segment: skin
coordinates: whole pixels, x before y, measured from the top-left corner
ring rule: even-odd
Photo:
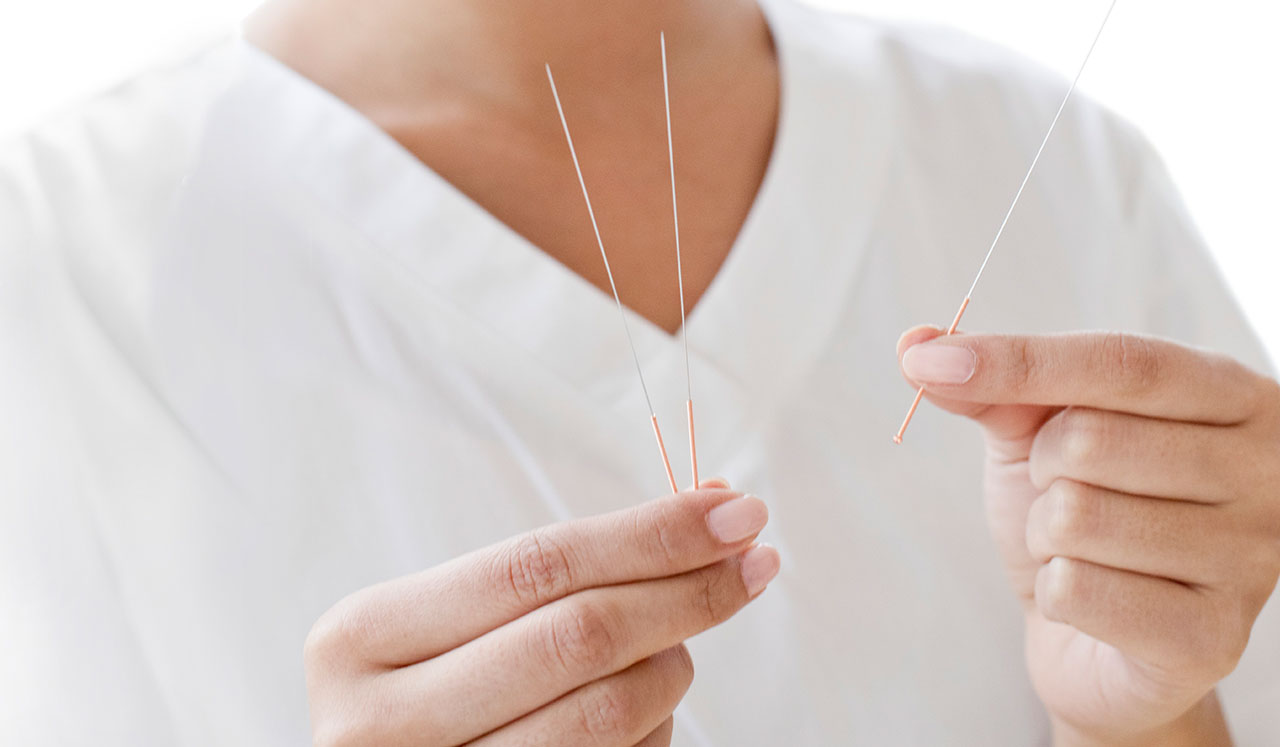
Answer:
[[[1113,333],[1079,333],[1045,336],[959,335],[943,337],[937,328],[919,327],[905,333],[897,346],[903,374],[912,385],[925,385],[930,402],[982,425],[986,444],[985,499],[989,523],[1025,615],[1027,664],[1034,686],[1050,713],[1056,745],[1218,745],[1231,743],[1213,688],[1236,665],[1257,616],[1275,586],[1280,564],[1280,385],[1226,357],[1153,338]]]
[[[692,310],[727,256],[763,180],[777,124],[779,86],[777,57],[763,16],[754,2],[739,0],[648,0],[638,3],[602,3],[586,0],[528,3],[503,0],[273,0],[246,23],[246,38],[353,106],[449,182],[531,243],[607,294],[611,293],[543,67],[551,64],[622,301],[669,334],[679,327],[668,157],[658,36],[666,31],[682,244],[698,248],[683,257],[685,303]]]
[[[682,641],[729,618],[762,591],[780,568],[776,550],[753,542],[768,516],[761,500],[729,490],[723,481],[713,480],[696,489],[615,513],[550,526],[474,552],[428,570],[361,590],[328,610],[310,631],[304,652],[314,740],[318,745],[667,745],[672,735],[672,713],[693,679],[693,666]]]
[[[1276,581],[1279,526],[1273,485],[1280,476],[1280,407],[1274,383],[1216,356],[1130,336],[1015,338],[964,336],[938,344],[972,347],[977,370],[964,384],[929,383],[933,403],[979,421],[987,432],[987,512],[1026,616],[1028,670],[1050,715],[1057,745],[1226,744],[1229,740],[1213,687],[1235,664],[1259,608]],[[246,39],[341,98],[492,215],[606,294],[608,285],[543,71],[549,61],[558,84],[624,304],[669,333],[679,326],[657,32],[667,33],[682,240],[689,247],[684,266],[686,307],[692,309],[727,257],[763,179],[778,122],[778,62],[762,13],[748,0],[516,3],[505,0],[272,0],[245,24]],[[555,526],[357,593],[326,613],[307,640],[306,660],[315,738],[319,744],[668,744],[672,713],[693,671],[680,641],[732,614],[753,596],[740,572],[751,538],[725,543],[707,539],[709,510],[736,497],[719,483],[619,515]],[[939,333],[921,327],[904,335],[899,354]],[[549,654],[571,630],[598,632],[578,637],[566,657]],[[624,621],[663,612],[649,636]],[[765,548],[757,560],[776,573],[777,554]]]

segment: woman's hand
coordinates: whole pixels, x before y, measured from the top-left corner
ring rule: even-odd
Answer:
[[[1052,718],[1057,744],[1217,744],[1229,739],[1213,694],[1214,685],[1237,665],[1254,621],[1275,586],[1280,568],[1280,386],[1230,359],[1156,339],[1117,334],[1076,334],[1028,337],[961,335],[940,338],[937,328],[916,328],[903,335],[898,352],[903,374],[941,408],[972,418],[984,427],[987,447],[985,490],[988,518],[1026,615],[1026,653],[1032,681]]]
[[[761,500],[728,490],[722,481],[620,512],[546,527],[458,558],[434,568],[356,592],[322,615],[307,638],[305,660],[314,738],[319,745],[646,745],[668,745],[672,729],[671,714],[691,682],[693,670],[684,640],[729,618],[764,589],[780,567],[775,549],[751,544],[768,519]]]

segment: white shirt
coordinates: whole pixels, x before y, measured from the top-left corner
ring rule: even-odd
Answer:
[[[499,223],[350,107],[239,39],[120,87],[12,144],[0,160],[0,634],[0,741],[7,744],[302,745],[309,736],[300,646],[313,620],[344,594],[540,525],[638,503],[666,492],[639,387],[611,299]],[[1046,719],[1024,671],[1021,618],[988,535],[980,499],[981,442],[974,425],[924,407],[901,448],[889,441],[912,394],[897,372],[893,343],[908,325],[949,320],[1064,90],[1064,83],[1007,53],[945,31],[890,26],[770,3],[782,72],[781,122],[768,172],[740,238],[688,322],[701,470],[765,497],[774,518],[762,538],[780,547],[784,570],[767,592],[732,620],[690,642],[698,674],[677,719],[676,745],[1029,744],[1047,741]],[[1266,364],[1154,155],[1130,127],[1081,98],[1068,108],[965,318],[968,329],[1012,332],[1114,327],[1163,334]],[[1238,671],[1222,686],[1227,714],[1243,745],[1280,739],[1280,620],[1271,604]],[[633,313],[630,321],[659,417],[679,444],[685,376],[681,343]],[[675,473],[688,482],[687,455],[672,447]]]

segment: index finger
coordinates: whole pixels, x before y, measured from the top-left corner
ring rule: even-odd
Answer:
[[[1220,425],[1238,424],[1249,417],[1256,403],[1263,377],[1225,356],[1153,337],[1113,332],[1080,332],[1037,336],[989,335],[948,335],[911,347],[901,357],[905,376],[935,394],[952,400],[992,404],[1078,405],[1166,419]]]
[[[396,667],[421,661],[456,647],[552,601],[587,588],[676,575],[714,563],[746,548],[767,522],[768,510],[759,498],[723,489],[706,489],[676,494],[628,509],[544,527],[467,554],[430,569],[369,587],[343,600],[321,619],[312,637],[329,643],[336,654],[372,664]]]

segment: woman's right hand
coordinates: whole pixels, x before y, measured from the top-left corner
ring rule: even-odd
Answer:
[[[305,644],[305,661],[314,740],[318,745],[646,745],[668,745],[672,728],[671,714],[691,683],[693,667],[682,641],[729,618],[761,592],[780,567],[776,550],[752,542],[767,521],[767,511],[760,499],[731,491],[720,481],[619,512],[548,526],[468,554],[431,569],[363,589],[341,601],[318,619]]]

